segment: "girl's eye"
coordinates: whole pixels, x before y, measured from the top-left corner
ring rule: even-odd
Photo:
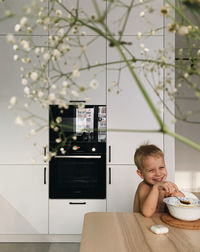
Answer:
[[[148,170],[148,172],[153,172],[153,170]]]

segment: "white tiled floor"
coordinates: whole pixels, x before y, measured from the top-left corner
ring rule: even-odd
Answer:
[[[78,243],[0,243],[0,252],[79,252],[80,244]]]

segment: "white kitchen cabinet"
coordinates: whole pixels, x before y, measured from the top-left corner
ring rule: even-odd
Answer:
[[[0,224],[0,234],[48,234],[48,167],[43,165],[0,165]]]
[[[133,210],[133,205],[135,193],[137,188],[138,184],[142,181],[136,173],[137,169],[135,165],[108,165],[107,168],[107,211],[110,212],[132,212]]]
[[[118,132],[108,132],[108,136],[107,157],[107,164],[131,164],[131,166],[134,162],[134,155],[136,148],[145,143],[154,144],[161,148],[163,151],[163,134],[161,133],[150,133],[146,132],[142,133]]]
[[[79,199],[75,200],[73,199],[71,200],[68,199],[64,200],[49,200],[49,234],[81,234],[84,216],[87,212],[105,212],[106,210],[106,200],[89,200]]]
[[[29,102],[24,96],[24,87],[21,83],[20,73],[19,69],[22,63],[13,61],[13,57],[14,53],[12,49],[12,45],[9,45],[6,41],[6,36],[2,36],[0,39],[0,56],[1,54],[0,65],[1,72],[0,79],[0,85],[1,89],[0,96],[0,119],[1,123],[0,140],[1,138],[0,147],[0,164],[32,164],[33,162],[36,164],[44,164],[44,148],[48,143],[48,132],[47,127],[37,132],[36,135],[33,135],[28,138],[27,137],[33,129],[37,131],[38,127],[48,126],[48,113],[47,109],[43,109],[40,105],[33,102],[28,109],[31,113],[30,114],[24,113],[25,108],[24,104]],[[12,96],[16,96],[18,102],[13,109],[9,110],[8,108],[10,99]],[[25,126],[15,125],[15,120],[18,116],[30,119],[25,120]],[[39,38],[35,38],[40,44],[44,43],[45,39],[41,37]],[[39,121],[32,116],[33,113],[36,117],[40,117],[43,119]],[[39,122],[40,126],[36,123]]]
[[[111,8],[108,14],[107,24],[108,24],[110,31],[114,34],[118,35],[122,29],[127,17],[128,8],[132,3],[133,8],[129,14],[127,23],[124,31],[124,35],[137,35],[139,32],[151,34],[151,31],[154,31],[154,34],[159,35],[163,33],[162,29],[164,25],[163,20],[163,15],[159,12],[164,4],[164,0],[151,0],[147,2],[146,1],[134,0],[135,1],[129,0],[124,0],[115,4],[114,3],[115,8]],[[109,0],[107,4],[107,9],[109,9]]]
[[[94,105],[105,105],[106,103],[106,41],[99,36],[93,37],[95,36],[69,36],[70,41],[73,41],[73,44],[77,44],[77,46],[71,48],[70,52],[67,53],[66,57],[67,59],[64,58],[57,63],[56,66],[54,62],[49,62],[49,68],[50,70],[49,75],[53,79],[55,75],[57,80],[56,83],[57,87],[62,87],[63,81],[67,81],[70,87],[65,96],[66,104],[70,101],[85,101],[89,104]],[[74,69],[78,69],[78,75],[72,76],[69,79],[66,75],[74,71]],[[61,69],[63,73],[67,73],[58,77],[59,69]],[[75,86],[74,81],[76,84]]]
[[[108,90],[107,99],[108,130],[116,129],[117,130],[159,130],[159,125],[133,77],[127,67],[123,68],[125,63],[118,64],[112,66],[108,65],[107,78],[107,84]],[[144,87],[156,108],[160,111],[160,116],[163,120],[163,107],[160,99],[155,92],[153,88],[157,88],[158,84],[163,85],[163,72],[162,68],[155,67],[159,71],[153,72],[149,71],[153,65],[149,64],[145,65],[145,63],[139,60],[135,63],[131,63],[134,70]],[[162,36],[150,37],[142,39],[136,39],[136,37],[130,36],[123,36],[124,41],[132,43],[128,48],[134,55],[136,59],[155,59],[157,56],[158,50],[163,48],[163,40]],[[116,48],[108,47],[108,62],[119,61],[121,60]],[[122,68],[120,75],[120,79],[118,79],[119,75],[117,70],[113,70],[113,68]],[[148,54],[141,55],[141,53],[145,48],[149,50]],[[159,94],[162,99],[163,93],[161,89]],[[113,82],[119,85],[112,86]]]

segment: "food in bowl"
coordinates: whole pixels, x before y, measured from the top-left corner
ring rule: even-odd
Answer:
[[[194,221],[200,219],[200,200],[198,199],[183,197],[166,197],[168,198],[164,198],[163,200],[166,204],[168,208],[170,214],[174,217],[181,220],[190,221]],[[189,203],[191,204],[184,204],[179,200],[191,202]]]

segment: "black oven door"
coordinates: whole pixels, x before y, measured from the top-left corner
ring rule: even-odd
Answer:
[[[54,199],[102,199],[106,198],[106,169],[105,154],[101,154],[99,155],[79,155],[55,156],[50,162],[50,173],[49,198]]]

